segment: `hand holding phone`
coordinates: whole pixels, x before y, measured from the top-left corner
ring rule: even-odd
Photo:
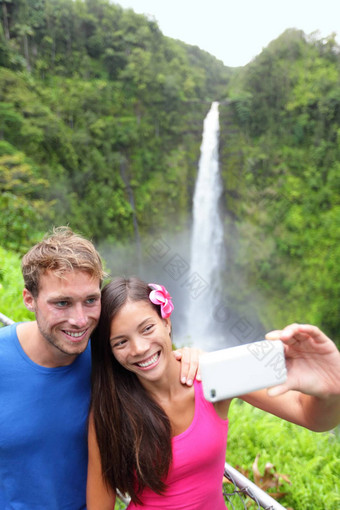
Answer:
[[[287,375],[283,345],[280,340],[271,341],[267,340],[259,341],[202,354],[200,357],[200,367],[204,396],[207,401],[214,402],[246,394],[257,390],[274,386],[285,382]]]

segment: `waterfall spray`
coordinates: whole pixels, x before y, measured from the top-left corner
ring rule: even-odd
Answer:
[[[193,222],[191,244],[190,279],[188,285],[190,297],[190,303],[188,310],[187,330],[193,344],[206,346],[210,343],[216,343],[212,338],[214,334],[213,312],[218,300],[219,290],[220,272],[222,263],[223,243],[223,226],[219,212],[219,201],[222,191],[222,185],[219,170],[218,148],[219,140],[219,103],[213,102],[210,110],[205,118],[200,158],[193,202]]]

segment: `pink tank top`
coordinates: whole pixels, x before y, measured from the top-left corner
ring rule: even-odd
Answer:
[[[161,496],[146,488],[140,496],[143,506],[130,503],[128,510],[140,509],[147,510],[205,510],[209,509],[220,510],[225,510],[226,507],[222,493],[222,483],[224,468],[228,428],[228,420],[222,420],[217,414],[212,404],[204,399],[201,382],[194,381],[195,393],[195,412],[193,420],[189,428],[179,435],[172,438],[173,458],[166,481],[167,487],[165,493]]]

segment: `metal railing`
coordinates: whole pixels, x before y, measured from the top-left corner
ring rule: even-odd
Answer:
[[[234,468],[227,463],[225,463],[224,472],[224,476],[230,483],[223,484],[223,493],[225,498],[231,506],[231,509],[236,510],[243,509],[247,510],[249,508],[249,504],[247,504],[248,498],[254,501],[257,507],[253,506],[250,508],[268,510],[285,510],[285,508],[267,493]],[[121,502],[118,504],[119,508],[126,508],[130,500],[126,497],[119,493],[117,494]],[[15,322],[0,312],[0,322],[5,326],[9,326]]]
[[[226,499],[230,504],[232,509],[244,509],[246,510],[250,507],[247,504],[247,497],[254,501],[258,506],[251,505],[251,509],[278,510],[287,510],[280,503],[237,470],[227,463],[225,462],[224,475],[231,483],[234,487],[234,490],[229,490],[229,484],[224,484],[223,493]]]
[[[5,326],[6,326],[10,325],[14,323],[14,321],[9,318],[5,315],[1,313],[0,314],[0,322]]]

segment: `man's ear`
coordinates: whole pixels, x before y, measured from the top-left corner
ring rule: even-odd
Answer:
[[[24,288],[23,291],[23,298],[24,304],[29,311],[34,312],[35,312],[35,300],[31,292]]]

